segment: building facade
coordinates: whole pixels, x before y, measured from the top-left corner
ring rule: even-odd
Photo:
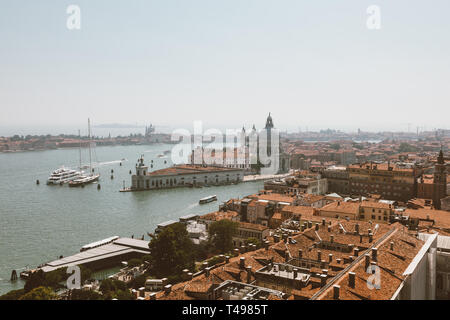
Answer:
[[[184,165],[180,165],[151,172],[148,172],[148,166],[145,165],[142,156],[136,166],[136,174],[132,176],[132,190],[145,190],[160,189],[180,187],[191,187],[207,185],[221,185],[241,182],[243,177],[243,170],[241,169],[206,166]]]

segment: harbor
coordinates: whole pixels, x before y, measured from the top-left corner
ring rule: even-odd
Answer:
[[[0,154],[0,175],[9,183],[0,185],[0,235],[1,239],[0,254],[0,294],[23,287],[23,280],[10,281],[12,270],[17,270],[18,274],[25,269],[35,268],[44,262],[58,260],[60,256],[66,257],[78,252],[83,245],[114,235],[129,237],[133,235],[137,237],[152,231],[161,223],[191,214],[204,214],[216,210],[223,201],[254,193],[263,188],[263,182],[259,181],[206,188],[182,188],[130,193],[118,193],[124,184],[129,186],[131,179],[130,171],[135,172],[135,160],[143,153],[148,160],[153,159],[154,170],[171,167],[170,158],[158,158],[158,154],[162,154],[173,146],[165,144],[135,146],[105,146],[96,148],[99,164],[101,190],[96,189],[98,184],[87,185],[83,188],[70,188],[66,185],[47,186],[45,182],[52,171],[64,165],[69,168],[78,167],[79,149],[69,149],[38,151],[26,153],[8,153]],[[199,199],[216,194],[218,201],[200,205]],[[113,169],[114,179],[109,178]],[[38,179],[41,183],[35,184]]]

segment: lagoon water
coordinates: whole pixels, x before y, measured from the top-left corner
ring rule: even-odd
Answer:
[[[153,232],[157,224],[169,220],[176,220],[181,216],[192,213],[207,213],[218,209],[219,204],[231,198],[242,197],[256,192],[263,188],[263,182],[252,182],[220,187],[188,188],[128,193],[119,193],[124,184],[129,187],[131,181],[129,170],[133,171],[138,157],[143,153],[146,164],[150,165],[153,159],[154,170],[170,166],[170,158],[158,158],[157,155],[171,149],[171,145],[158,144],[154,145],[99,147],[95,149],[99,164],[101,191],[95,183],[84,188],[70,188],[66,186],[46,186],[46,179],[51,172],[61,166],[74,167],[78,165],[79,149],[67,149],[13,153],[0,153],[0,294],[23,287],[24,282],[20,280],[13,283],[9,281],[12,269],[19,271],[26,266],[32,267],[56,259],[61,255],[66,256],[76,253],[85,244],[115,235],[127,237],[133,236],[140,237],[149,232]],[[198,199],[215,193],[219,201],[203,205],[198,204]],[[84,165],[87,160],[87,152],[83,149],[82,156]],[[109,178],[114,169],[114,179]],[[120,159],[126,159],[120,167]],[[36,179],[40,179],[40,185],[36,185]]]

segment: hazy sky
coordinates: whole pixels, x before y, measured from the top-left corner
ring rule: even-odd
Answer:
[[[382,129],[407,131],[409,122],[412,132],[419,126],[428,128],[450,128],[450,1],[374,0],[309,1],[303,0],[134,0],[130,1],[96,0],[48,1],[0,0],[0,127],[75,126],[85,123],[88,116],[96,123],[154,123],[164,125],[185,126],[202,119],[207,125],[238,126],[263,125],[268,112],[272,112],[276,128],[289,130],[323,128],[376,130]],[[66,28],[67,6],[76,3],[81,9],[81,30],[71,30]],[[369,30],[366,25],[369,5],[378,5],[381,10],[381,30]]]

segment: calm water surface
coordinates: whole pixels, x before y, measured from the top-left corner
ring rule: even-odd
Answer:
[[[220,203],[234,197],[242,197],[262,189],[263,182],[244,183],[229,186],[202,188],[190,188],[129,193],[119,193],[124,184],[129,187],[131,178],[128,170],[133,170],[137,159],[142,153],[148,166],[153,159],[154,170],[170,166],[170,158],[157,158],[158,154],[171,149],[170,145],[159,144],[150,146],[131,146],[97,147],[95,153],[100,164],[101,190],[94,184],[81,188],[71,188],[67,186],[47,186],[45,182],[50,172],[61,166],[76,167],[79,160],[79,149],[54,150],[5,154],[0,152],[0,294],[23,287],[23,281],[9,282],[12,269],[19,270],[27,266],[34,267],[42,263],[56,259],[60,255],[66,256],[76,253],[85,244],[115,235],[140,237],[147,232],[153,232],[157,224],[171,219],[176,220],[181,216],[192,213],[205,213],[217,210]],[[219,201],[199,206],[198,199],[215,193]],[[85,164],[88,159],[86,149],[81,154]],[[114,169],[114,179],[109,178]],[[120,159],[126,159],[120,167]],[[41,183],[36,185],[37,178]]]

